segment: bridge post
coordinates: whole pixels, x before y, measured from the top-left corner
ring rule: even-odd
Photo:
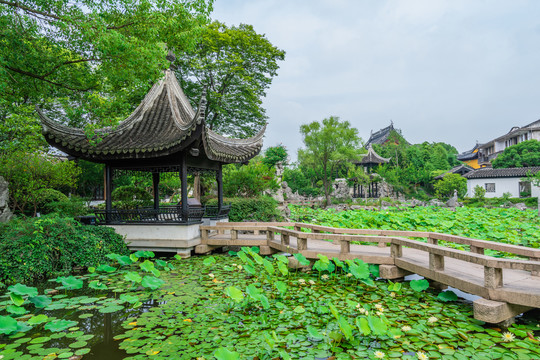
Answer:
[[[340,254],[349,254],[350,252],[350,242],[347,240],[341,240],[340,243],[341,248],[340,250]]]
[[[238,238],[238,231],[233,229],[231,229],[230,232],[231,240],[237,240]]]
[[[484,248],[473,245],[470,245],[470,252],[477,254],[484,255]]]
[[[402,246],[398,244],[391,243],[391,256],[394,258],[398,258],[402,257]]]
[[[284,245],[289,245],[290,243],[290,236],[287,234],[281,233],[281,244]]]
[[[429,244],[438,245],[438,239],[432,238],[433,237],[428,237],[427,239],[427,243]]]
[[[531,276],[536,277],[540,277],[540,271],[534,270],[532,271],[531,272]],[[529,260],[532,261],[539,261],[540,263],[540,258],[529,257]]]
[[[444,269],[444,256],[436,254],[430,252],[429,255],[429,266],[430,270],[439,271],[443,271]]]
[[[496,268],[492,267],[484,266],[484,286],[489,289],[494,289],[499,288],[503,286],[503,275],[502,268]]]
[[[302,238],[298,237],[297,240],[297,246],[299,251],[303,250],[307,250],[307,238]]]
[[[269,230],[267,230],[266,233],[267,239],[267,243],[269,243],[275,240],[274,233],[273,231]]]

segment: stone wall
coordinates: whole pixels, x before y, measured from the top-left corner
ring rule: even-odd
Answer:
[[[0,177],[0,223],[2,222],[6,222],[10,220],[12,216],[12,212],[10,210],[8,205],[9,203],[9,193],[8,184],[1,175]]]

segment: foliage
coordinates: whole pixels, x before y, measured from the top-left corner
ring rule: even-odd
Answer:
[[[0,280],[4,282],[28,281],[71,272],[75,267],[86,266],[96,266],[105,260],[105,254],[110,252],[127,253],[127,248],[121,236],[115,233],[113,228],[81,225],[73,219],[60,217],[56,215],[48,215],[39,218],[15,219],[1,225],[0,230]]]
[[[338,117],[332,117],[322,120],[322,123],[316,121],[309,124],[301,125],[300,130],[306,148],[298,151],[299,162],[307,166],[312,165],[316,170],[320,170],[320,176],[323,182],[323,188],[328,205],[332,202],[330,198],[333,176],[340,167],[348,167],[351,161],[357,158],[358,154],[357,148],[361,141],[357,134],[357,129],[353,128],[348,121],[341,122]]]
[[[514,208],[495,208],[491,209],[462,207],[457,208],[453,211],[449,209],[429,207],[417,207],[404,210],[395,208],[379,211],[357,211],[353,210],[338,212],[334,209],[323,210],[291,205],[291,221],[315,223],[326,226],[344,228],[425,231],[444,233],[479,239],[540,248],[540,232],[538,232],[540,221],[533,210],[522,211]]]
[[[262,158],[262,162],[269,167],[274,167],[280,161],[283,165],[287,165],[288,154],[287,150],[284,145],[280,144],[279,145],[272,147],[267,148],[264,153],[264,157]]]
[[[452,196],[456,189],[459,197],[463,197],[467,192],[467,179],[462,176],[458,174],[447,173],[443,177],[443,179],[435,182],[434,187],[436,195],[439,199],[446,199]]]
[[[299,166],[291,168],[284,168],[283,179],[291,189],[293,193],[297,192],[301,195],[306,196],[318,196],[323,193],[321,187],[317,186],[317,182],[321,179],[318,179],[318,175],[314,168],[306,165],[302,167]]]
[[[99,2],[87,0],[69,2],[52,0],[27,0],[23,1],[1,1],[0,6],[0,27],[2,42],[0,46],[0,94],[0,123],[14,121],[8,119],[27,112],[30,105],[38,104],[74,126],[99,123],[109,125],[126,116],[142,98],[152,84],[162,75],[161,71],[166,65],[164,43],[181,51],[192,47],[197,40],[201,25],[206,23],[211,4],[201,0],[191,1],[157,1],[153,0],[131,1],[104,0]],[[23,115],[32,118],[36,115]]]
[[[239,137],[253,136],[266,122],[267,117],[262,106],[262,98],[266,95],[265,91],[270,86],[273,77],[277,75],[278,61],[284,60],[285,52],[272,45],[264,35],[257,34],[251,25],[242,24],[229,27],[222,23],[214,21],[203,30],[202,37],[194,49],[181,54],[176,62],[178,66],[177,75],[186,94],[194,106],[198,103],[201,94],[205,89],[207,93],[206,121],[212,129],[222,133]]]
[[[261,196],[266,191],[276,190],[279,187],[274,170],[263,163],[260,158],[255,158],[250,161],[248,165],[244,165],[230,164],[223,167],[223,187],[224,195],[230,197],[236,197],[241,196],[250,197]]]
[[[80,172],[73,162],[69,161],[61,161],[50,156],[38,153],[13,152],[0,159],[0,173],[9,184],[10,203],[13,209],[22,213],[27,213],[36,214],[44,204],[43,199],[59,201],[66,200],[60,196],[57,191],[67,191],[75,187],[78,176]]]
[[[139,207],[146,207],[151,205],[152,203],[153,196],[150,194],[143,188],[137,186],[129,185],[121,186],[115,188],[112,192],[112,196],[114,208],[123,209],[133,209]]]
[[[486,199],[485,198],[486,189],[483,186],[477,185],[474,188],[474,198],[481,201],[482,200]]]
[[[283,218],[277,208],[278,204],[277,201],[272,198],[267,196],[252,198],[225,198],[224,203],[232,205],[229,214],[229,221],[234,222],[252,221],[265,222],[279,221]],[[217,199],[210,199],[207,203],[207,205],[217,205]]]
[[[500,154],[497,157],[492,163],[493,168],[527,167],[540,166],[540,141],[532,139],[508,147]]]

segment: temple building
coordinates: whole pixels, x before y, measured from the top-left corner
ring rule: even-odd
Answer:
[[[397,136],[394,137],[394,141],[400,142],[402,141],[409,144],[404,138],[402,134],[400,129],[395,129],[392,121],[391,124],[388,126],[375,132],[371,131],[370,136],[368,140],[365,145],[366,147],[370,146],[374,144],[382,145],[392,140],[392,135],[394,132]]]
[[[235,139],[224,137],[211,130],[205,123],[205,94],[202,94],[197,111],[193,109],[171,70],[166,70],[163,78],[155,84],[132,114],[115,127],[108,127],[97,130],[93,139],[89,140],[83,129],[69,127],[50,119],[38,108],[43,133],[48,143],[75,158],[105,164],[105,191],[106,203],[105,210],[95,211],[98,223],[112,226],[132,240],[140,240],[148,230],[144,227],[132,231],[134,226],[153,224],[182,226],[187,228],[191,225],[197,225],[196,229],[183,231],[188,240],[198,236],[198,225],[202,222],[203,216],[215,219],[226,218],[229,210],[223,203],[222,165],[233,163],[245,163],[259,153],[262,147],[265,127],[256,135],[247,139]],[[146,172],[152,174],[154,194],[154,207],[145,209],[113,209],[111,195],[115,173]],[[216,207],[203,207],[188,200],[187,179],[188,173],[202,173],[214,173],[217,182],[218,196],[218,203]],[[159,206],[159,188],[160,174],[165,172],[177,172],[181,181],[181,202],[174,206]],[[139,233],[133,239],[133,232]]]
[[[389,162],[391,158],[384,158],[375,152],[375,151],[370,143],[367,147],[368,151],[361,160],[352,162],[358,167],[362,167],[365,173],[369,175],[370,181],[366,186],[355,181],[353,187],[353,198],[379,198],[379,192],[378,185],[381,179],[379,175],[374,173],[373,169],[378,166]]]

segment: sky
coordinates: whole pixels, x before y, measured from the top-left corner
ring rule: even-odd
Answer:
[[[230,25],[250,24],[274,45],[287,53],[262,105],[269,115],[264,147],[284,144],[294,162],[298,148],[304,146],[299,131],[300,125],[334,116],[350,122],[365,142],[372,131],[376,131],[393,123],[410,143],[433,142],[446,142],[456,147],[459,152],[469,150],[478,142],[483,143],[506,133],[514,126],[523,126],[540,118],[540,1],[501,0],[215,0],[212,18]]]

